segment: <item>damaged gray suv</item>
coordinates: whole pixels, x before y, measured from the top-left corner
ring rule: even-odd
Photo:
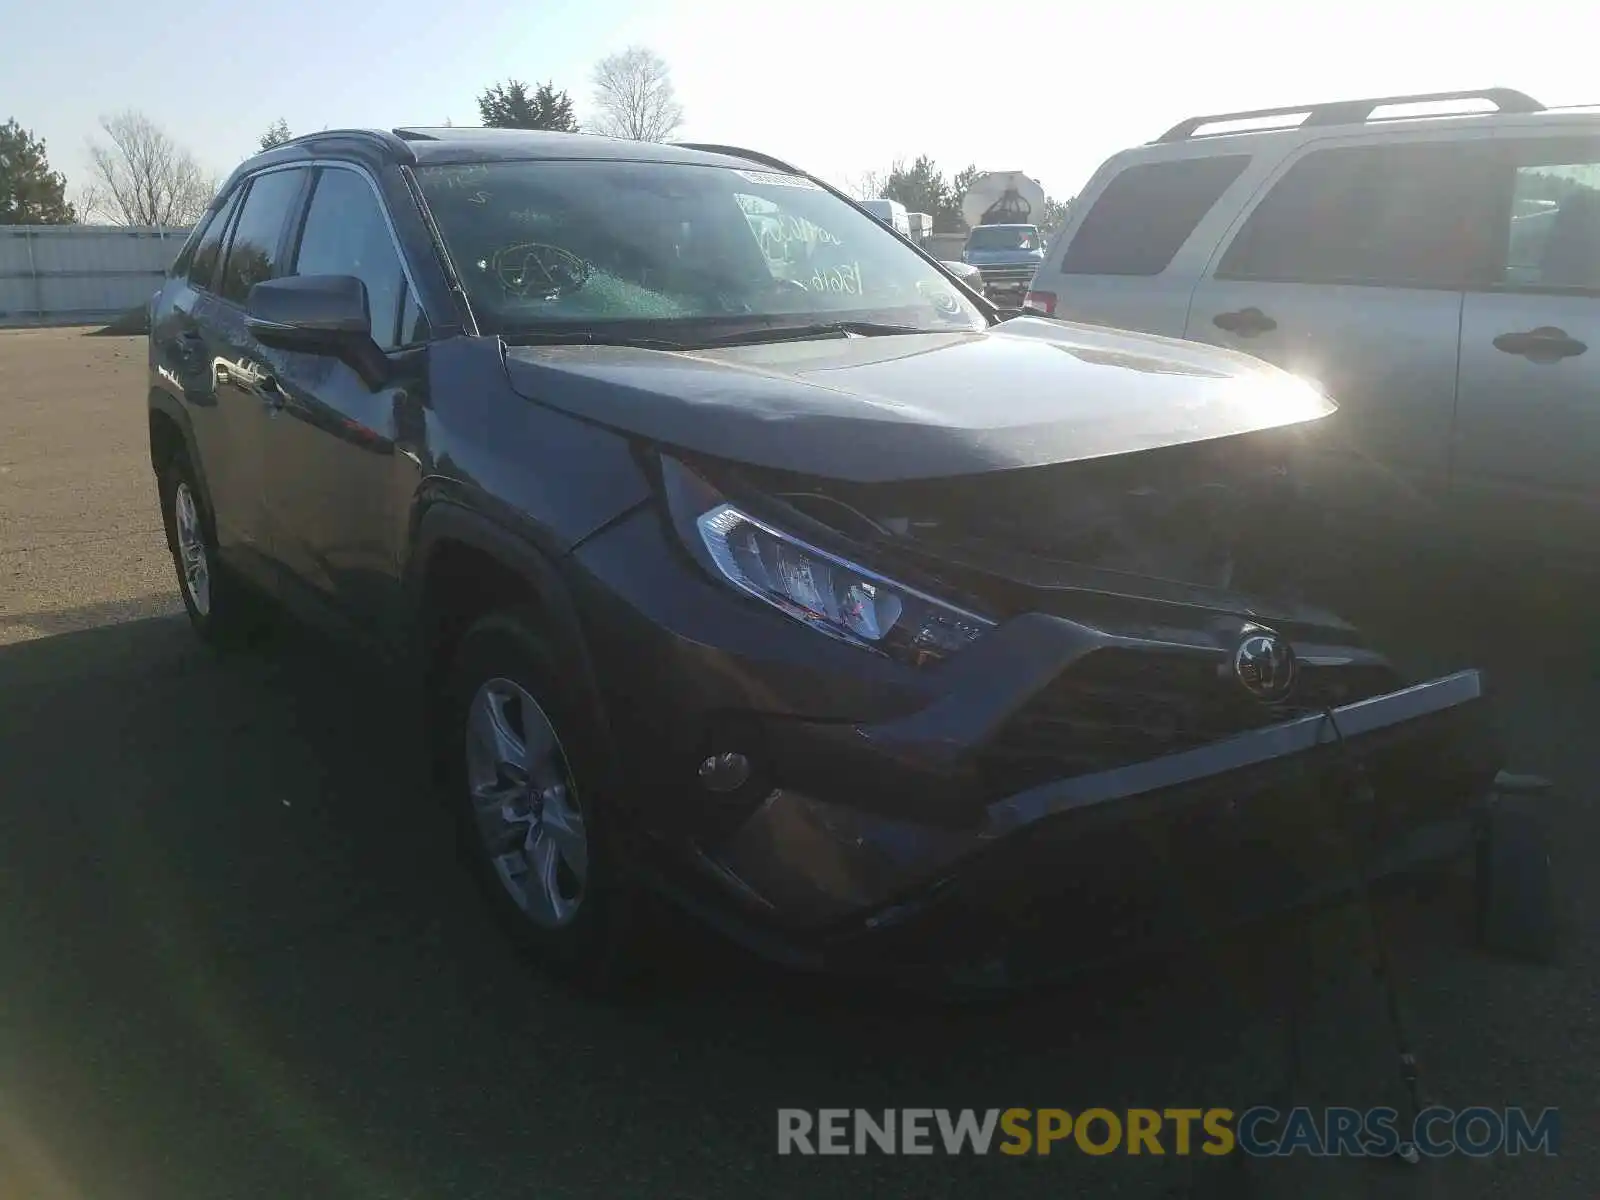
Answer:
[[[514,934],[551,962],[584,972],[609,956],[640,889],[663,893],[750,945],[799,964],[900,969],[1085,958],[1141,933],[1254,914],[1315,892],[1338,870],[1323,834],[1358,809],[1387,865],[1455,846],[1499,765],[1477,726],[1484,685],[1474,670],[1416,683],[1300,592],[1296,462],[1336,406],[1292,375],[1229,350],[1000,313],[836,191],[788,165],[752,152],[532,132],[405,129],[316,133],[259,155],[233,173],[151,303],[150,452],[187,610],[205,639],[235,635],[247,601],[266,593],[413,672],[428,694],[439,774],[488,897]]]

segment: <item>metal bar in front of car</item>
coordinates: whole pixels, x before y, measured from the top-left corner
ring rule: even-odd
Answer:
[[[1324,713],[1313,713],[1201,747],[1118,768],[1041,785],[990,805],[986,836],[995,836],[1049,817],[1213,780],[1221,776],[1304,754],[1337,740]],[[1333,709],[1340,730],[1347,741],[1460,708],[1485,698],[1482,672],[1471,669]]]

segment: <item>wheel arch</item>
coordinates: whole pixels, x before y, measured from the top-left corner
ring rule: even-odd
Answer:
[[[549,653],[578,690],[583,709],[594,720],[596,732],[609,747],[612,740],[610,724],[584,630],[565,580],[553,559],[524,538],[475,511],[448,501],[437,501],[424,510],[417,521],[404,582],[423,682],[431,703],[435,702],[462,635],[480,618],[495,612],[514,611],[528,618]]]
[[[153,470],[159,477],[176,456],[181,454],[189,464],[201,493],[205,519],[211,521],[215,512],[204,463],[198,449],[191,420],[180,402],[163,390],[151,389],[148,396],[147,413],[150,463]]]

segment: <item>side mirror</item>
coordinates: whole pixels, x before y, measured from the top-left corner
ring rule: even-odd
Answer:
[[[388,377],[388,360],[373,339],[366,286],[358,277],[338,275],[290,276],[261,282],[252,286],[246,301],[246,324],[252,335],[266,347],[337,357],[356,370],[370,388],[380,386]]]

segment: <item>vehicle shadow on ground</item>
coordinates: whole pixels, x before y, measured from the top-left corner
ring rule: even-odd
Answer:
[[[182,617],[136,621],[0,648],[0,773],[13,800],[0,809],[0,872],[9,893],[0,915],[0,971],[9,983],[0,1046],[12,1099],[86,1195],[189,1194],[502,1194],[535,1163],[546,1191],[809,1195],[824,1187],[931,1196],[999,1185],[1014,1196],[1115,1182],[1125,1194],[1246,1193],[1234,1167],[1203,1159],[1086,1158],[777,1159],[776,1108],[1246,1106],[1284,1096],[1299,1102],[1395,1103],[1397,1083],[1379,994],[1365,965],[1361,926],[1347,906],[1252,931],[1184,954],[1099,972],[1069,987],[966,1006],[766,969],[687,923],[663,914],[634,994],[598,1003],[553,983],[500,940],[456,860],[450,823],[428,785],[416,718],[383,679],[307,634],[281,627],[252,649],[220,657],[196,645]],[[1456,980],[1463,957],[1461,897],[1447,887],[1396,910],[1400,953],[1412,974]]]

